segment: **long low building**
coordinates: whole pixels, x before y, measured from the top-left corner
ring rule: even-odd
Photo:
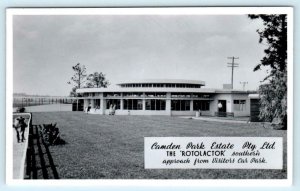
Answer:
[[[135,81],[119,83],[115,87],[101,88],[87,88],[77,89],[77,93],[81,96],[80,98],[83,102],[84,112],[90,107],[90,113],[108,115],[112,107],[115,107],[115,115],[195,115],[199,110],[201,115],[212,116],[250,116],[250,102],[248,95],[256,92],[252,91],[246,91],[227,89],[211,89],[201,88],[206,85],[204,81],[188,80],[144,80],[142,81]]]

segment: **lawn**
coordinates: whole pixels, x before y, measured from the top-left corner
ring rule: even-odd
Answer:
[[[56,123],[60,130],[62,138],[67,144],[52,146],[49,147],[59,178],[66,179],[169,179],[255,179],[282,179],[287,178],[286,153],[286,131],[278,130],[266,129],[259,125],[241,124],[213,122],[206,122],[199,120],[186,119],[167,116],[110,116],[85,114],[81,112],[45,112],[41,113],[33,113],[33,125],[39,125],[51,123]],[[225,136],[239,136],[250,137],[254,136],[269,137],[283,137],[284,147],[284,166],[283,170],[231,170],[209,169],[195,169],[181,170],[177,169],[157,170],[144,169],[144,137],[153,137],[174,136],[178,137]]]

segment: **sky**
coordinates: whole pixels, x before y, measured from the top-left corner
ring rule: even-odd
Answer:
[[[79,15],[75,16],[49,15],[15,15],[13,19],[13,93],[20,93],[59,96],[68,96],[72,86],[67,83],[73,75],[72,67],[78,63],[85,65],[88,74],[95,72],[103,72],[111,84],[129,80],[148,79],[185,79],[205,81],[206,85],[204,88],[222,88],[222,84],[231,83],[231,69],[226,65],[232,61],[228,57],[240,57],[236,62],[240,64],[234,71],[234,89],[242,89],[241,82],[248,82],[246,89],[255,90],[266,75],[266,69],[253,73],[253,69],[263,57],[266,46],[258,43],[259,37],[256,30],[264,27],[259,20],[251,20],[245,15],[103,15]]]

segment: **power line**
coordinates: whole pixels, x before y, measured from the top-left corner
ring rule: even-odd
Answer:
[[[238,63],[234,63],[235,59],[239,59],[239,57],[236,57],[232,56],[234,57],[229,57],[227,58],[232,60],[232,63],[226,63],[229,65],[226,67],[231,67],[232,68],[231,81],[231,87],[233,90],[233,77],[234,69],[236,66],[237,68],[239,64]]]

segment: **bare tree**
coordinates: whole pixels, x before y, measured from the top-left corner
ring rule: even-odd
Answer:
[[[86,67],[84,66],[79,63],[74,66],[72,66],[73,71],[75,72],[73,76],[71,77],[71,81],[68,82],[68,84],[72,84],[73,86],[73,87],[70,93],[70,96],[77,96],[76,91],[78,89],[83,87],[83,84],[85,84],[87,75],[86,72]]]

